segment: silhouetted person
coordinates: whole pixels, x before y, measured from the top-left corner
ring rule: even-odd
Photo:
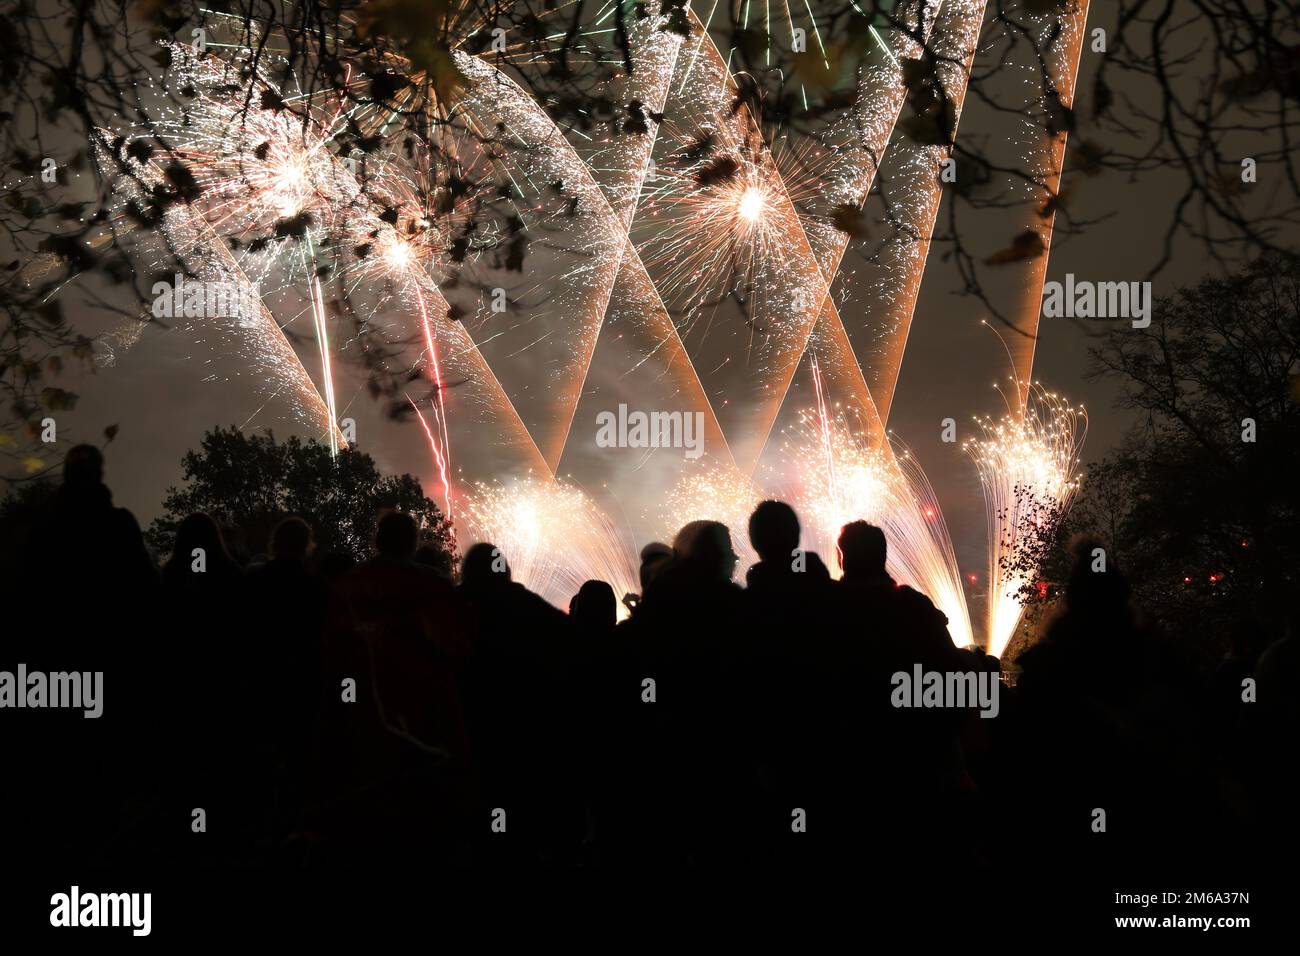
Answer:
[[[227,821],[216,838],[200,847],[212,858],[227,861],[243,858],[251,842],[263,836],[252,801],[262,794],[254,748],[260,736],[256,709],[248,707],[253,697],[253,670],[249,656],[250,621],[241,569],[228,554],[221,530],[211,515],[196,513],[184,517],[177,527],[172,552],[162,570],[163,626],[161,651],[171,663],[168,685],[175,696],[168,724],[176,771],[177,800]]]
[[[640,593],[623,595],[623,602],[629,611],[636,611],[650,583],[659,572],[670,565],[673,557],[673,551],[670,546],[661,542],[650,542],[641,549],[639,572]]]
[[[790,506],[782,502],[767,500],[758,505],[748,521],[750,542],[761,559],[747,571],[746,584],[751,595],[761,595],[777,610],[785,600],[801,606],[808,602],[825,599],[830,578],[829,572],[817,553],[799,550],[800,527],[797,515]]]
[[[375,534],[375,556],[342,576],[334,584],[327,630],[326,725],[330,730],[320,776],[332,801],[323,817],[335,829],[335,852],[367,848],[389,854],[438,852],[445,860],[463,852],[472,800],[471,761],[460,686],[461,672],[472,650],[472,627],[464,604],[451,584],[415,559],[419,531],[411,515],[391,510],[380,517]]]
[[[569,615],[570,635],[562,652],[568,672],[568,691],[561,709],[561,738],[572,751],[572,772],[578,789],[574,796],[582,815],[571,824],[569,839],[580,839],[580,860],[596,862],[601,837],[600,818],[608,812],[610,798],[608,768],[626,742],[619,716],[618,689],[629,685],[627,674],[627,648],[615,629],[618,606],[613,588],[607,582],[592,580],[585,582],[571,600]]]
[[[98,626],[107,627],[120,622],[138,623],[136,607],[152,596],[157,574],[136,520],[128,509],[113,506],[111,492],[103,481],[103,455],[92,445],[77,445],[69,451],[63,465],[63,481],[43,518],[37,524],[28,547],[30,559],[25,578],[33,593],[56,593],[61,596],[56,612],[72,626],[58,637],[61,643],[71,640],[90,651],[104,636],[85,634],[80,628],[92,616]]]
[[[210,590],[227,588],[241,577],[241,570],[229,553],[219,526],[211,516],[200,512],[186,516],[178,525],[171,556],[164,565],[162,574],[164,585],[171,591],[200,594]]]
[[[617,604],[612,587],[605,582],[597,580],[586,581],[570,602],[570,620],[575,632],[595,637],[606,636],[613,630],[617,619]]]
[[[766,500],[757,505],[748,522],[749,540],[761,560],[748,569],[746,580],[747,624],[741,681],[752,691],[740,698],[746,707],[748,734],[742,739],[752,748],[749,757],[761,782],[757,827],[753,843],[763,854],[797,852],[809,842],[805,836],[792,834],[789,817],[792,807],[807,807],[814,798],[810,788],[818,769],[814,764],[815,749],[809,743],[822,731],[816,719],[825,689],[816,665],[831,622],[832,584],[828,570],[816,553],[799,550],[801,528],[795,511],[782,501]]]
[[[158,697],[148,672],[164,673],[154,660],[152,642],[157,614],[157,573],[133,514],[115,505],[103,480],[104,462],[100,450],[87,444],[70,448],[64,461],[62,483],[29,523],[14,576],[0,584],[6,596],[6,620],[0,631],[0,669],[12,672],[20,662],[32,672],[102,672],[100,717],[86,720],[80,710],[5,710],[0,718],[0,747],[14,771],[1,799],[16,803],[0,805],[7,819],[23,822],[12,829],[15,859],[25,857],[24,841],[73,865],[106,858],[112,838],[118,834],[132,794],[148,793],[150,781],[141,782],[134,761],[121,759],[122,752],[149,753]]]
[[[702,807],[747,806],[751,782],[745,771],[745,757],[734,744],[743,718],[738,706],[738,657],[743,646],[743,592],[731,581],[737,561],[727,527],[717,522],[697,521],[684,526],[674,540],[672,562],[653,577],[629,629],[642,678],[654,680],[654,704],[638,703],[644,688],[634,685],[624,691],[635,704],[635,756],[641,766],[640,789],[627,795],[637,856],[673,864],[733,859],[746,830],[742,812],[701,812]]]
[[[830,770],[822,782],[824,796],[845,821],[846,845],[858,845],[861,852],[916,854],[934,851],[945,845],[953,860],[966,860],[951,828],[952,807],[963,775],[957,738],[965,715],[950,708],[898,708],[891,702],[895,674],[935,673],[966,672],[972,668],[950,641],[946,618],[924,595],[894,581],[887,571],[887,540],[881,529],[864,521],[852,521],[843,527],[836,546],[843,575],[836,588],[835,640],[822,666],[826,695],[821,713],[829,754],[820,762]],[[856,750],[857,761],[846,761],[845,755]]]
[[[565,615],[514,579],[505,555],[490,543],[477,543],[467,550],[462,563],[460,591],[475,610],[480,632],[471,674],[471,726],[482,779],[484,820],[493,808],[506,808],[511,841],[487,840],[484,850],[504,855],[498,859],[524,863],[554,856],[580,825],[573,790],[572,746],[561,732],[567,719],[566,670],[572,643]]]
[[[276,794],[274,830],[279,838],[296,822],[295,815],[300,808],[301,790],[321,705],[323,634],[330,590],[324,579],[309,569],[308,560],[314,545],[311,527],[301,517],[288,517],[276,525],[271,534],[269,559],[262,567],[249,573],[246,579],[250,612],[256,616],[252,630],[257,640],[256,696],[262,723],[260,739],[269,774],[266,782]]]
[[[867,620],[896,621],[908,645],[902,650],[910,659],[921,661],[933,669],[943,669],[961,661],[955,655],[955,647],[947,630],[947,619],[926,596],[905,585],[899,585],[887,572],[887,542],[883,530],[864,521],[853,521],[843,527],[837,543],[837,549],[843,574],[840,583],[840,592],[853,612]]]

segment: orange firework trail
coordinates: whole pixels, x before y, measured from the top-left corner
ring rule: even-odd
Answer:
[[[858,271],[852,302],[854,320],[848,331],[881,420],[888,421],[930,248],[934,227],[944,189],[942,174],[945,162],[952,160],[952,146],[931,143],[928,135],[918,140],[904,131],[894,136],[880,163],[881,175],[888,184],[888,236],[867,266]],[[938,12],[928,41],[936,60],[934,81],[952,110],[950,130],[947,119],[937,120],[931,134],[956,135],[986,4],[983,0],[947,0]],[[830,267],[826,281],[833,281],[849,239],[841,230],[826,251]]]
[[[1018,403],[1021,408],[1027,405],[1041,310],[1042,294],[1060,194],[1060,186],[1068,137],[1068,132],[1062,128],[1042,149],[1038,162],[1042,183],[1042,195],[1035,196],[1024,222],[1024,228],[1035,232],[1041,241],[1042,254],[1032,260],[1026,276],[1023,297],[1012,319],[1013,327],[1026,334],[1016,336],[1012,358],[1014,376],[1020,387]],[[1061,20],[1061,30],[1047,56],[1053,85],[1059,94],[1061,108],[1066,111],[1072,107],[1090,0],[1075,0]]]

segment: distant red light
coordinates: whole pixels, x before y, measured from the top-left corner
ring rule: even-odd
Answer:
[[[1185,576],[1183,579],[1183,583],[1187,584],[1191,583],[1192,579],[1190,576]]]

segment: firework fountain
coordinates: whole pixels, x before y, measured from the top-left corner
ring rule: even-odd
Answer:
[[[984,418],[975,420],[982,436],[967,442],[965,449],[977,465],[985,501],[989,541],[987,627],[989,652],[999,657],[1006,648],[1024,611],[1018,596],[1030,580],[1017,555],[1024,544],[1025,533],[1050,534],[1054,529],[1041,526],[1058,519],[1078,489],[1079,454],[1087,431],[1087,413],[1034,382],[1025,390],[1015,381],[1015,394],[1029,396],[1023,410],[998,419]]]

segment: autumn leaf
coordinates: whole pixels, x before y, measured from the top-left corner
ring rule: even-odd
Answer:
[[[1059,210],[1068,208],[1074,192],[1073,185],[1067,185],[1056,192],[1048,195],[1041,200],[1037,208],[1037,212],[1040,217],[1045,219],[1055,215]]]
[[[735,179],[740,171],[740,164],[734,157],[724,156],[705,164],[696,174],[695,178],[700,186],[707,187],[724,183]]]
[[[985,264],[992,265],[999,265],[1036,258],[1045,252],[1045,245],[1042,238],[1037,231],[1031,229],[1023,232],[1014,238],[1010,246],[994,253],[985,260]]]
[[[855,239],[864,239],[868,237],[869,233],[867,218],[861,209],[853,205],[845,204],[836,207],[831,214],[831,220],[835,227]]]
[[[58,411],[73,410],[76,406],[78,395],[69,391],[51,386],[43,389],[40,396],[42,404],[51,411]]]

